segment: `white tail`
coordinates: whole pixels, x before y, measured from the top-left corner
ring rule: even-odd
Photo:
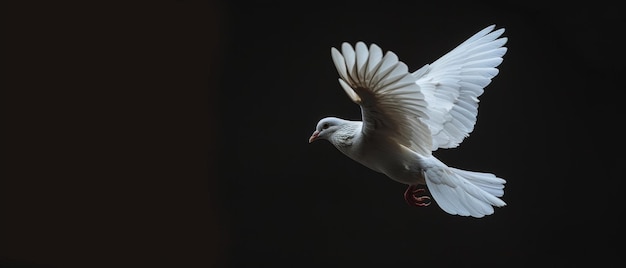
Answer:
[[[478,218],[495,213],[492,206],[501,207],[507,204],[498,197],[503,197],[505,180],[497,177],[493,174],[487,173],[469,171],[448,167],[444,164],[440,162],[443,166],[438,166],[430,168],[425,171],[427,185],[429,190],[437,204],[446,212],[453,215],[470,216]]]

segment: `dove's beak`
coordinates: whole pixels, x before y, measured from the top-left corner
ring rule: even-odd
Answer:
[[[320,132],[316,130],[311,136],[309,139],[309,143],[313,142],[314,141],[318,138]]]

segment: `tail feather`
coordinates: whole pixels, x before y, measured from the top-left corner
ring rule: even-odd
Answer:
[[[494,213],[494,207],[501,207],[507,204],[498,197],[503,197],[505,180],[497,177],[494,174],[488,173],[475,172],[442,166],[429,169],[425,171],[427,186],[434,199],[441,208],[449,214],[465,216],[470,216],[479,218]]]
[[[465,178],[475,185],[493,195],[501,198],[504,194],[504,185],[506,182],[505,180],[497,177],[494,174],[469,171],[454,168],[450,168],[456,173]]]

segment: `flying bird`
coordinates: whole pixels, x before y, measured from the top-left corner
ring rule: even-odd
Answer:
[[[450,214],[480,218],[494,213],[494,208],[507,205],[502,199],[505,180],[490,173],[470,171],[450,167],[431,154],[439,148],[455,148],[472,132],[477,119],[479,98],[485,88],[499,72],[498,68],[507,49],[504,45],[508,39],[502,36],[504,28],[494,30],[496,25],[489,25],[435,61],[413,72],[391,51],[384,53],[375,43],[368,47],[362,42],[357,42],[354,47],[344,41],[340,50],[331,47],[331,57],[340,77],[338,82],[351,100],[361,107],[362,121],[354,121],[331,117],[320,119],[308,143],[318,140],[327,140],[342,153],[359,163],[396,181],[408,185],[403,197],[409,205],[421,207],[431,204],[431,196],[440,208]]]

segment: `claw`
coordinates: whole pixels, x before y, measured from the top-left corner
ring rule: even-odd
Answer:
[[[425,195],[426,190],[425,190],[424,186],[412,185],[410,185],[407,189],[404,194],[405,201],[406,201],[408,205],[419,207],[423,207],[428,206],[431,204],[431,199],[426,193]],[[422,187],[423,188],[418,188],[418,187]]]

